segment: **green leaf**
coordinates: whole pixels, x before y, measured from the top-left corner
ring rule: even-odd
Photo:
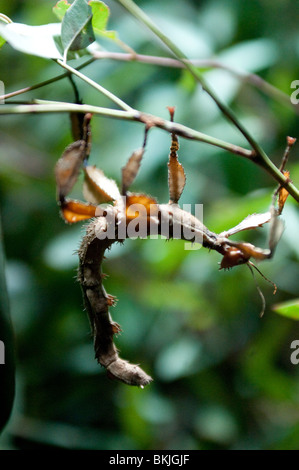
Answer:
[[[250,40],[237,43],[223,51],[217,57],[220,61],[229,66],[236,67],[241,70],[245,70],[248,72],[255,73],[268,67],[274,64],[278,56],[277,48],[274,41],[272,39],[262,38]]]
[[[156,362],[156,370],[159,377],[166,381],[176,380],[192,374],[198,369],[203,352],[202,344],[198,340],[194,340],[191,338],[183,337],[168,345],[161,352]]]
[[[11,23],[9,24],[0,24],[0,33],[3,38],[8,41],[13,48],[22,52],[46,58],[61,59],[62,56],[57,47],[57,40],[60,40],[61,23],[55,23],[38,26],[31,26],[19,23]]]
[[[8,17],[5,15],[1,13],[0,14],[0,22],[5,23],[3,24],[7,24],[12,23],[12,22],[9,17]],[[6,40],[4,38],[0,37],[0,48],[5,44]]]
[[[92,20],[94,31],[94,32],[99,33],[106,30],[106,28],[108,21],[110,13],[110,11],[107,5],[101,1],[97,0],[92,0],[88,2],[92,10],[93,20]]]
[[[14,399],[15,387],[15,364],[14,339],[10,317],[8,297],[7,293],[4,266],[4,261],[3,238],[1,228],[1,219],[0,222],[0,334],[1,346],[4,346],[4,359],[5,363],[0,363],[0,377],[1,389],[0,412],[0,432],[8,421],[11,411]]]
[[[295,299],[295,300],[288,301],[278,304],[274,305],[272,308],[275,312],[281,315],[295,320],[299,320],[299,299]]]
[[[69,8],[72,5],[70,4],[69,4],[67,0],[61,0],[57,2],[57,3],[53,8],[52,10],[53,12],[61,22],[66,12]]]
[[[113,40],[117,38],[117,33],[114,31],[107,31],[106,29],[110,14],[110,10],[108,6],[103,2],[99,0],[90,0],[88,3],[92,10],[92,25],[94,33],[108,38]]]
[[[64,50],[64,61],[66,61],[67,54],[69,50],[73,51],[83,49],[95,41],[92,25],[92,8],[88,5],[86,0],[76,0],[66,12],[63,18],[61,28],[61,39]]]

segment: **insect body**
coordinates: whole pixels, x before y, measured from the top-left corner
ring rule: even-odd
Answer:
[[[83,139],[76,142],[67,148],[56,166],[57,195],[63,218],[70,223],[91,219],[78,251],[79,259],[78,279],[82,287],[85,305],[89,318],[94,341],[95,356],[99,363],[106,368],[109,374],[127,384],[145,387],[152,379],[141,368],[120,358],[113,340],[114,335],[121,331],[120,326],[112,320],[108,309],[115,304],[115,298],[106,292],[103,283],[102,263],[105,251],[114,243],[130,237],[130,230],[138,226],[145,236],[153,233],[172,238],[186,239],[192,242],[199,242],[205,247],[218,252],[223,256],[220,267],[226,269],[242,264],[251,263],[250,258],[261,260],[271,258],[284,226],[277,216],[277,212],[274,208],[263,214],[252,214],[235,227],[221,234],[216,234],[211,231],[197,218],[179,207],[178,202],[185,185],[186,178],[184,170],[177,157],[178,143],[177,138],[173,133],[168,165],[168,180],[170,199],[169,204],[160,204],[153,198],[144,194],[129,193],[128,190],[137,175],[145,149],[147,130],[145,136],[143,147],[134,152],[122,170],[121,192],[115,182],[106,177],[101,170],[87,164],[90,148],[90,115],[86,115]],[[241,231],[258,227],[269,221],[272,225],[269,249],[264,250],[247,243],[229,241],[230,236]],[[67,199],[67,195],[71,190],[83,165],[84,176],[83,193],[87,203]],[[171,118],[174,110],[170,108]]]

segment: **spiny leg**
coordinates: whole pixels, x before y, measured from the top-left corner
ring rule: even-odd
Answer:
[[[147,137],[149,129],[148,127],[145,127],[144,139],[142,147],[134,151],[128,160],[126,164],[122,169],[122,177],[121,194],[126,196],[128,190],[134,181],[138,173],[141,163],[144,154],[147,141]]]
[[[72,143],[66,148],[61,157],[56,164],[55,168],[55,172],[57,192],[57,199],[60,206],[62,215],[65,221],[69,223],[74,223],[94,217],[96,209],[94,205],[66,198],[74,186],[77,181],[81,167],[88,160],[91,148],[91,133],[90,126],[91,114],[89,113],[84,116],[82,133],[83,137],[82,139]]]
[[[178,158],[177,152],[179,147],[178,139],[175,133],[172,133],[172,140],[170,150],[168,165],[168,177],[169,195],[170,197],[169,204],[177,204],[180,198],[186,183],[186,177],[184,169],[181,163],[179,163]],[[168,107],[170,115],[171,121],[173,122],[175,107]]]
[[[296,139],[288,136],[287,139],[287,144],[282,160],[281,164],[279,169],[282,173],[287,179],[289,182],[290,180],[290,173],[288,170],[284,170],[287,163],[289,156],[289,154],[292,148],[296,142]],[[287,190],[281,185],[279,185],[277,189],[274,193],[274,200],[276,197],[278,193],[278,212],[279,216],[281,214],[285,204],[287,198],[289,194]]]

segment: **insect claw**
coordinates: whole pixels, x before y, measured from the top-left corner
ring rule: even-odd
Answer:
[[[113,334],[118,334],[122,332],[121,326],[117,323],[115,322],[113,322],[111,323]]]
[[[110,306],[115,306],[117,302],[118,299],[114,296],[109,294],[107,294],[107,304]]]

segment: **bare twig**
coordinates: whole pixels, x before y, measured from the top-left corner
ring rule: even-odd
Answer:
[[[299,106],[292,104],[289,95],[283,92],[256,74],[244,72],[236,69],[216,59],[192,59],[185,61],[196,67],[201,68],[221,69],[237,77],[243,82],[247,83],[259,89],[268,96],[294,109],[299,115]],[[183,69],[187,66],[182,62],[174,58],[148,55],[133,53],[135,54],[115,52],[106,51],[94,51],[93,54],[94,59],[103,60],[103,59],[127,62],[135,62],[172,68],[179,68]]]
[[[295,112],[299,114],[299,105],[292,104],[289,95],[283,92],[257,75],[252,73],[242,72],[215,59],[193,59],[188,62],[199,68],[214,68],[223,70],[239,78],[242,82],[247,83],[257,88],[270,97],[292,108]],[[93,51],[93,57],[77,67],[76,70],[80,70],[97,60],[109,60],[127,62],[136,62],[146,64],[172,68],[186,68],[185,64],[176,59],[168,57],[154,56],[139,54],[134,52],[128,53],[104,51]],[[0,96],[0,100],[6,100],[24,93],[35,90],[56,82],[70,76],[70,72],[65,73],[34,85],[23,88]]]
[[[107,97],[120,107],[122,109],[126,111],[133,111],[133,108],[131,107],[126,103],[111,92],[106,89],[102,86],[97,83],[66,63],[59,59],[57,61],[58,64],[87,83],[93,87],[98,91]]]
[[[131,111],[118,110],[88,105],[83,105],[61,102],[36,100],[34,104],[15,105],[13,104],[0,106],[0,114],[14,114],[49,113],[73,112],[86,113],[90,113],[107,117],[132,121],[137,121],[142,123],[149,127],[157,127],[170,133],[176,133],[177,135],[187,139],[199,141],[207,143],[223,149],[232,153],[246,158],[250,160],[261,167],[292,195],[295,200],[299,203],[299,191],[281,172],[272,162],[268,157],[264,158],[247,149],[221,140],[190,128],[186,126],[163,119],[159,117],[144,113],[131,108]]]
[[[264,168],[272,177],[278,181],[281,181],[281,173],[277,167],[271,161],[264,150],[234,114],[232,110],[221,101],[213,90],[208,85],[198,70],[185,55],[158,27],[144,11],[135,4],[133,0],[117,0],[123,7],[142,23],[150,29],[174,55],[176,59],[180,61],[208,94],[213,100],[225,117],[240,131],[252,148],[251,160],[258,165]],[[297,189],[294,193],[293,188],[291,193],[297,201],[299,193]],[[284,180],[281,184],[286,188],[287,180],[284,176]]]
[[[41,100],[35,100],[34,104],[15,105],[13,104],[0,106],[0,114],[14,114],[47,113],[75,112],[84,113],[90,113],[112,118],[133,121],[138,121],[144,124],[148,127],[157,127],[171,133],[175,132],[178,135],[187,139],[201,141],[221,148],[235,154],[251,159],[252,153],[250,150],[241,147],[224,141],[205,134],[183,125],[166,120],[159,117],[148,114],[132,109],[130,111],[118,110],[88,105],[82,105],[64,102],[60,102]]]
[[[8,99],[19,95],[28,92],[35,90],[56,82],[62,79],[69,77],[72,74],[69,71],[65,73],[52,78],[41,82],[34,85],[30,86],[8,93],[4,95],[0,96],[0,101]],[[77,67],[77,70],[80,70],[90,64],[96,59],[92,58]]]
[[[197,81],[213,100],[225,117],[240,131],[252,148],[258,158],[266,161],[268,157],[264,151],[249,132],[234,114],[232,110],[221,101],[216,94],[205,81],[203,77],[196,67],[192,64],[188,58],[158,27],[151,19],[141,8],[137,6],[133,0],[117,0],[119,4],[120,4],[136,18],[151,30],[174,55],[176,59],[180,61]]]

